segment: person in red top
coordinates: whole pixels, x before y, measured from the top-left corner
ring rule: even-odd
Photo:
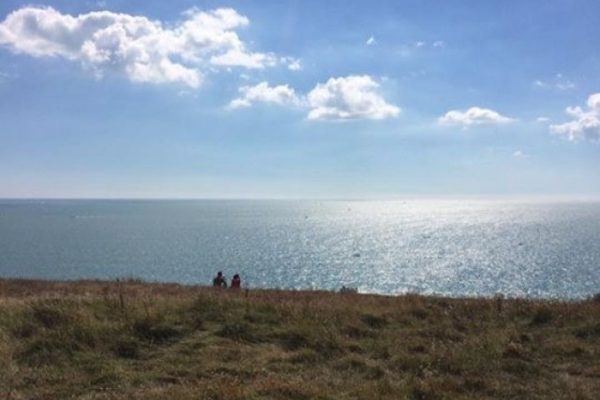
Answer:
[[[232,279],[231,282],[230,288],[235,289],[239,289],[241,286],[241,280],[239,274],[235,274]]]

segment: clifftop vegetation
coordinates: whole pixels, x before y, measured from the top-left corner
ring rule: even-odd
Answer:
[[[595,399],[600,390],[600,300],[569,302],[516,299],[453,299],[409,295],[393,297],[344,293],[265,290],[236,291],[134,281],[108,282],[95,281],[55,282],[0,279],[0,398],[5,399],[143,399],[501,399],[516,398],[539,399]]]

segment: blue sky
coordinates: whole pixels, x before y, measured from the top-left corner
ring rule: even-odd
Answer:
[[[600,55],[595,39],[600,36],[600,4],[595,1],[378,1],[128,1],[120,0],[35,3],[7,0],[0,2],[0,197],[319,198],[393,198],[407,196],[600,196]]]

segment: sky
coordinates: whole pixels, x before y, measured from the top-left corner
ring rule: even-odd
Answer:
[[[535,196],[600,197],[600,23],[600,3],[594,0],[466,1],[401,0],[389,1],[253,1],[127,0],[30,2],[3,0],[0,4],[0,198],[398,198],[408,196]]]

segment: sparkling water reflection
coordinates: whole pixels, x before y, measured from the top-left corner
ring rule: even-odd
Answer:
[[[310,288],[337,289],[343,285],[356,287],[363,292],[392,293],[416,292],[459,296],[504,294],[514,296],[581,298],[600,291],[600,203],[516,203],[485,201],[301,201],[5,201],[0,201],[0,275],[59,279],[137,277],[152,280],[188,283],[208,283],[216,270],[223,270],[228,277],[238,271],[250,287]]]

